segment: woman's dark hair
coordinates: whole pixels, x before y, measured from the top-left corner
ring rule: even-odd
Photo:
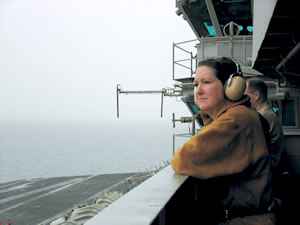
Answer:
[[[203,66],[207,66],[215,70],[216,76],[222,82],[223,86],[227,80],[230,76],[231,74],[236,73],[237,73],[238,69],[237,65],[234,61],[229,58],[225,57],[220,57],[222,58],[212,58],[203,60],[198,63],[198,67]]]

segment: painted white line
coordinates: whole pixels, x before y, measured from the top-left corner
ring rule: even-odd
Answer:
[[[0,189],[4,189],[5,188],[5,190],[1,190],[4,191],[6,190],[7,187],[11,186],[15,186],[20,183],[22,184],[20,185],[26,184],[26,182],[29,183],[31,183],[42,179],[29,179],[31,180],[27,179],[22,179],[24,180],[19,180],[7,183],[0,184]]]
[[[79,178],[71,180],[72,181],[63,182],[59,184],[61,185],[51,185],[53,186],[57,186],[66,185],[61,187],[60,187],[51,191],[40,195],[22,202],[17,204],[10,207],[8,207],[2,210],[0,210],[0,214],[10,210],[18,207],[25,204],[38,199],[46,196],[56,192],[62,190],[71,186],[87,180],[92,178],[96,176],[89,176],[91,177],[83,178],[79,179]],[[11,201],[12,198],[14,198],[14,196],[3,200],[2,201],[6,200],[4,201],[6,202]],[[38,191],[34,193],[37,193],[41,191]],[[72,183],[70,185],[70,182],[74,182]],[[43,189],[45,188],[41,188]],[[44,191],[46,190],[42,190]],[[16,197],[15,199],[17,199]]]
[[[92,199],[94,199],[106,192],[120,185],[125,182],[128,178],[126,178],[117,183],[109,187],[104,189],[100,192],[90,197],[86,200],[86,202]],[[36,225],[44,225],[49,223],[61,217],[68,212],[71,208],[65,210],[64,211],[49,218],[43,221],[42,221]],[[1,214],[1,210],[0,212]]]
[[[15,185],[9,188],[3,189],[5,190],[0,190],[0,193],[4,193],[17,190],[19,189],[23,189],[37,182],[29,182],[27,183],[23,183],[17,186],[15,186]]]
[[[46,191],[59,187],[66,185],[75,181],[78,181],[79,178],[75,178],[77,179],[71,179],[73,180],[66,181],[56,184],[48,186],[34,190],[24,193],[16,195],[3,199],[0,200],[0,205],[7,202],[15,200],[21,198],[25,197],[38,193]]]

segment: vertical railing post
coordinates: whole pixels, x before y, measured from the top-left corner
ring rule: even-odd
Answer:
[[[244,35],[243,39],[244,47],[244,65],[247,66],[246,63],[247,63],[247,59],[246,48],[246,38]]]
[[[117,118],[119,118],[119,83],[116,88],[116,93],[117,91],[116,95],[117,93]]]
[[[193,74],[193,54],[194,53],[190,52],[191,60],[191,78]]]
[[[201,40],[202,46],[202,60],[204,60],[204,53],[205,55],[204,48],[204,40],[202,36]]]
[[[161,119],[163,116],[163,101],[165,90],[166,89],[162,89],[161,98]]]
[[[194,136],[196,133],[195,120],[195,116],[193,116],[192,119],[192,135]]]
[[[173,132],[173,157],[175,153],[175,134]]]
[[[172,79],[175,80],[175,44],[173,41],[173,45],[172,58],[173,62],[172,65]]]

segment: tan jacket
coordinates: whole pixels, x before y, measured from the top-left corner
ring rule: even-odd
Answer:
[[[257,107],[257,111],[268,121],[269,125],[270,141],[271,141],[269,150],[271,161],[272,168],[276,168],[280,160],[284,150],[283,139],[284,139],[282,127],[279,120],[273,110],[271,106],[266,102]]]
[[[218,203],[222,208],[231,209],[242,208],[251,209],[261,207],[270,204],[272,196],[271,183],[270,161],[262,127],[257,112],[253,109],[248,108],[249,98],[245,97],[242,101],[233,103],[224,108],[217,114],[217,118],[213,121],[205,115],[201,115],[204,121],[204,128],[177,150],[172,160],[171,165],[175,172],[179,174],[183,174],[192,176],[202,180],[211,180],[219,177],[222,182],[218,182],[218,189],[227,194],[217,199]],[[251,223],[246,220],[254,216],[242,218],[245,224],[273,224],[273,217],[258,215],[261,220],[256,218]],[[229,224],[240,224],[235,222],[238,218],[232,220]],[[210,195],[215,197],[216,193],[206,193],[206,195]]]

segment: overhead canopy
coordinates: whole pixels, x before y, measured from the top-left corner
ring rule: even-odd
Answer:
[[[300,87],[300,31],[299,27],[300,23],[300,13],[297,1],[291,0],[177,0],[177,15],[182,14],[193,30],[198,38],[204,37],[223,36],[223,30],[224,26],[232,21],[240,26],[241,31],[239,35],[253,35],[253,41],[252,64],[253,68],[271,79],[279,79],[282,84],[286,81],[293,86]]]
[[[222,30],[224,26],[232,21],[240,25],[241,30],[240,35],[248,35],[252,33],[252,25],[251,4],[251,0],[177,0],[178,14],[182,13],[187,21],[194,31],[198,38],[205,37],[219,36],[223,36]]]
[[[285,79],[293,85],[300,87],[300,31],[299,27],[300,23],[300,13],[297,1],[291,0],[277,0],[272,17],[267,28],[266,33],[257,54],[256,60],[254,60],[253,66],[255,69],[272,78],[276,78]]]

